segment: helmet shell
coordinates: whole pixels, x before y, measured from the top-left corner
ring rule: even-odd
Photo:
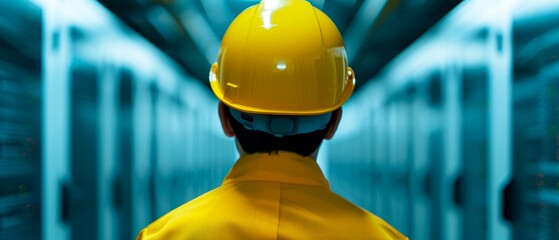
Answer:
[[[353,70],[348,67],[345,47],[340,33],[329,17],[304,0],[265,0],[240,13],[231,24],[223,37],[218,61],[212,65],[210,72],[210,85],[215,95],[228,106],[243,112],[259,114],[280,115],[316,115],[330,112],[340,107],[352,94],[355,83]]]

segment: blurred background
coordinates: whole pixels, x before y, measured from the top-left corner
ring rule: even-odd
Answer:
[[[355,95],[344,106],[344,118],[334,139],[323,144],[319,157],[319,162],[334,191],[381,217],[414,240],[496,240],[559,239],[559,13],[559,1],[455,0],[312,0],[311,4],[329,14],[342,33],[347,47],[349,61],[358,76]],[[228,25],[243,9],[259,2],[251,0],[0,0],[0,239],[133,239],[139,230],[168,211],[219,185],[237,158],[234,142],[223,135],[217,117],[217,101],[210,92],[207,78],[210,64],[216,60],[221,39]]]

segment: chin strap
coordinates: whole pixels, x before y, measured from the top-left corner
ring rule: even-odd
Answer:
[[[250,130],[260,131],[272,134],[277,137],[282,137],[288,135],[292,135],[308,133],[324,129],[328,124],[331,118],[332,114],[331,112],[322,115],[302,116],[271,115],[253,114],[242,112],[229,108],[230,111],[233,117],[247,129]]]

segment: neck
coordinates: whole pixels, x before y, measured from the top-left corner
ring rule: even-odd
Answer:
[[[236,144],[237,150],[239,154],[241,157],[247,155],[249,155],[250,154],[244,151],[244,150],[238,141],[238,140],[234,139],[236,140]],[[318,153],[320,147],[318,147],[314,152],[309,155],[309,157],[316,161]]]

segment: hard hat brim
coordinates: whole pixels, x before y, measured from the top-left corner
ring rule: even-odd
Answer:
[[[355,79],[353,71],[350,67],[347,67],[347,80],[342,93],[335,103],[327,107],[321,107],[309,109],[292,109],[288,108],[284,109],[276,109],[261,107],[248,106],[236,103],[234,99],[226,97],[220,83],[218,77],[219,68],[216,62],[214,63],[210,71],[209,82],[210,80],[210,87],[217,98],[226,105],[236,110],[243,112],[255,114],[282,115],[319,115],[334,111],[342,106],[349,98],[352,94],[355,86]]]

